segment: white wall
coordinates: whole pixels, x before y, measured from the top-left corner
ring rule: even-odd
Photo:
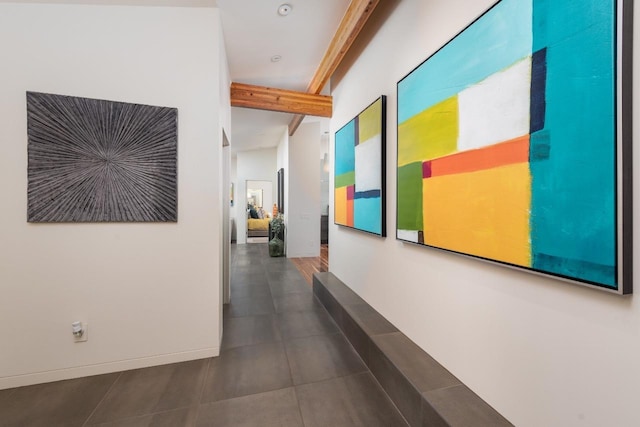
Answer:
[[[320,255],[320,170],[318,161],[321,135],[319,122],[301,124],[295,134],[291,136],[288,145],[289,167],[285,169],[285,176],[289,174],[288,189],[289,196],[285,206],[285,212],[287,219],[287,257],[315,257]]]
[[[383,239],[334,226],[332,209],[330,221],[330,269],[405,333],[517,426],[639,426],[640,421],[640,302],[637,297],[624,298],[445,253],[395,241],[396,82],[462,29],[491,4],[492,0],[471,1],[465,0],[402,0],[395,8],[350,70],[333,90],[334,110],[331,136],[340,127],[382,94],[388,95],[387,169],[387,227],[390,236]],[[640,86],[635,78],[634,120],[640,123]],[[634,179],[636,201],[640,201],[640,173]],[[636,59],[640,59],[640,32],[635,32]],[[640,248],[636,237],[634,264],[640,266]],[[634,150],[634,167],[640,168],[640,150]],[[640,21],[640,8],[635,8],[636,23]],[[640,64],[636,60],[636,76],[640,75]],[[637,126],[634,131],[636,141],[639,136]],[[634,228],[640,230],[637,219]]]
[[[330,202],[329,193],[330,193],[329,188],[330,183],[329,181],[331,160],[332,160],[333,155],[330,151],[329,143],[330,141],[330,137],[328,133],[326,134],[321,135],[320,154],[321,159],[320,164],[320,177],[321,181],[320,188],[320,211],[322,215],[328,215]],[[324,162],[326,155],[326,165]]]
[[[246,243],[247,220],[246,206],[247,202],[246,193],[246,180],[267,181],[272,182],[272,194],[277,194],[277,148],[271,148],[237,153],[237,160],[236,211],[237,244],[242,244]]]
[[[220,95],[221,50],[219,14],[215,8],[183,8],[15,4],[0,4],[0,51],[3,55],[0,76],[0,137],[3,147],[0,159],[0,192],[3,196],[0,223],[0,388],[217,355],[219,351],[221,200],[219,177],[221,126],[228,126],[228,111],[219,119],[219,108],[227,108]],[[27,224],[26,219],[27,193],[27,148],[25,91],[29,90],[178,108],[178,223]],[[70,324],[74,319],[89,322],[89,341],[79,344],[73,343]]]

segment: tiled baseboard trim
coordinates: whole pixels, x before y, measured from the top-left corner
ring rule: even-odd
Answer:
[[[330,272],[314,273],[313,291],[367,365],[378,381],[412,427],[470,426],[487,427],[512,426],[508,421],[430,356],[408,338],[334,275]]]

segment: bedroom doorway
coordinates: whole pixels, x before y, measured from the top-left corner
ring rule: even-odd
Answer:
[[[268,229],[269,223],[272,217],[272,209],[274,202],[273,193],[273,182],[262,180],[246,180],[247,233],[247,243],[264,243],[268,242]]]

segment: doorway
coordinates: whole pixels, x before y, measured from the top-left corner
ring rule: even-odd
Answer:
[[[246,187],[247,226],[247,243],[268,243],[269,223],[272,217],[272,207],[274,203],[273,192],[273,182],[262,180],[246,180]]]

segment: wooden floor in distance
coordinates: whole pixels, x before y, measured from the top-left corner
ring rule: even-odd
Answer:
[[[321,244],[320,257],[296,258],[291,258],[291,260],[309,284],[312,285],[313,279],[313,274],[316,272],[324,272],[328,271],[328,253],[329,249],[327,244]]]

